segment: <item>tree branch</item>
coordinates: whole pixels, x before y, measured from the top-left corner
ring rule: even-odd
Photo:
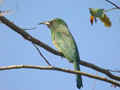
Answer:
[[[3,16],[0,16],[0,21],[4,24],[6,25],[10,28],[12,28],[10,29],[16,32],[20,35],[25,39],[35,44],[36,44],[41,47],[54,54],[60,56],[64,57],[63,54],[53,49],[44,43],[37,39],[33,37],[26,32],[24,31],[25,30],[17,26],[13,23]],[[105,74],[106,75],[111,78],[116,80],[120,81],[120,77],[115,75],[114,75],[108,71],[108,70],[95,65],[87,62],[84,61],[86,60],[80,60],[80,64],[87,67],[95,70]]]
[[[41,52],[39,48],[33,43],[32,43],[35,48],[38,52],[39,54],[49,66],[52,66],[49,62]]]
[[[104,81],[106,82],[117,86],[120,87],[120,83],[112,80],[108,79],[107,78],[94,75],[83,72],[70,70],[69,69],[65,69],[51,66],[40,66],[26,65],[12,65],[10,66],[0,66],[0,70],[2,71],[3,70],[18,69],[24,69],[22,68],[33,69],[44,70],[48,70],[59,71],[68,73],[73,74],[80,74],[84,76],[99,80]]]
[[[112,70],[108,69],[108,71],[118,73],[120,73],[120,70]]]
[[[106,1],[114,6],[118,9],[120,9],[120,7],[111,1],[109,0],[104,0]]]
[[[89,63],[82,60],[80,60],[80,64],[82,65],[90,68],[100,72],[103,73],[109,77],[115,80],[116,80],[120,81],[120,77],[112,74],[108,69],[105,69],[94,64]]]
[[[59,55],[63,57],[63,54],[58,52],[50,47],[46,44],[33,37],[29,34],[23,29],[19,27],[12,22],[8,20],[8,19],[3,16],[0,16],[0,21],[4,24],[8,26],[10,28],[12,28],[10,29],[16,32],[20,35],[25,39],[33,43],[34,43],[43,48],[50,52],[55,53],[53,54]]]

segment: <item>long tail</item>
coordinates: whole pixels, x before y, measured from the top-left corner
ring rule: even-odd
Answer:
[[[79,88],[83,87],[82,79],[81,75],[77,75],[76,80],[77,84],[77,88],[81,89]],[[74,64],[74,69],[80,71],[79,61],[78,60],[76,61],[75,59]]]

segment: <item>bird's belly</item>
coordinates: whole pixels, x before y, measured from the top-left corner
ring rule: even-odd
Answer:
[[[54,46],[59,50],[57,51],[62,52],[58,45],[57,44],[55,40],[53,40],[53,41]]]

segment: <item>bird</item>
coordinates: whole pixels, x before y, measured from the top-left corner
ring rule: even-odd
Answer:
[[[47,21],[45,21],[38,24],[42,24],[47,25],[48,29],[49,28],[51,32],[52,41],[54,45],[57,49],[58,51],[62,53],[67,60],[71,63],[73,63],[74,67],[74,69],[80,71],[80,65],[79,67],[80,58],[77,46],[75,41],[70,31],[69,30],[69,29],[66,23],[63,19],[59,18],[54,18],[54,19]],[[79,90],[82,86],[83,88],[82,78],[80,74],[77,74],[76,77],[76,85]]]
[[[91,14],[90,19],[91,24],[92,26],[94,21],[97,22],[97,18],[99,18],[101,21],[102,22],[104,23],[104,26],[109,27],[111,26],[111,22],[108,17],[105,13],[105,10],[104,9],[94,8],[89,8],[90,14]]]

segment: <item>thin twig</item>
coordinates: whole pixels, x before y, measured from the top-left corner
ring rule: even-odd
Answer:
[[[106,82],[117,86],[120,87],[120,83],[113,80],[107,79],[108,78],[98,76],[83,72],[70,70],[69,69],[65,69],[51,66],[40,66],[26,65],[12,65],[10,66],[1,66],[0,68],[1,72],[3,70],[18,69],[26,68],[29,69],[33,69],[44,70],[48,70],[59,71],[68,73],[73,74],[78,74],[88,77],[99,80],[104,81]]]
[[[114,6],[119,9],[120,9],[120,7],[113,2],[109,0],[104,0],[106,1]]]
[[[112,9],[108,9],[104,10],[104,12],[108,12],[114,10],[118,10],[118,8],[110,8]]]
[[[49,66],[52,66],[44,56],[41,52],[39,48],[33,43],[32,43],[34,47],[35,47],[39,54]]]
[[[0,16],[0,21],[4,24],[6,25],[10,28],[12,28],[8,30],[12,30],[16,32],[20,35],[25,39],[41,47],[54,54],[55,55],[61,56],[64,57],[64,55],[60,52],[57,51],[46,44],[37,39],[33,37],[29,34],[26,32],[21,28],[17,26],[13,23],[3,16]],[[120,77],[115,75],[114,75],[108,71],[108,70],[103,68],[91,63],[86,62],[85,60],[81,60],[80,63],[80,64],[84,66],[92,69],[100,72],[103,73],[112,79],[120,81]]]
[[[113,72],[120,73],[120,70],[112,70],[108,69],[108,71]]]
[[[24,30],[28,30],[26,31],[36,29],[36,27],[31,27],[33,28],[24,28]]]

